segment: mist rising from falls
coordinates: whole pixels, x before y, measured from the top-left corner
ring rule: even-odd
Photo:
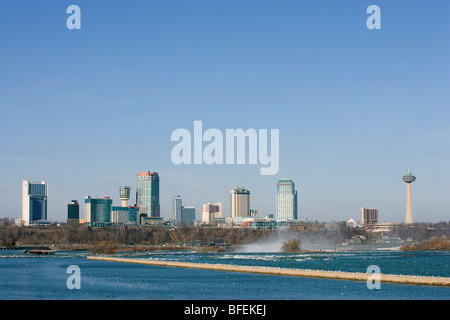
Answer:
[[[291,239],[296,238],[301,240],[300,250],[336,250],[336,245],[328,239],[318,239],[317,237],[312,240],[305,236],[301,236],[297,233],[292,232],[288,231],[283,231],[281,232],[275,232],[270,236],[252,243],[244,244],[235,250],[235,252],[242,253],[273,253],[282,252],[282,247],[284,243]]]

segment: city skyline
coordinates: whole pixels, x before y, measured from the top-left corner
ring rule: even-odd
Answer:
[[[126,220],[120,222],[128,223],[128,216],[134,216],[134,222],[139,225],[141,220],[140,216],[154,218],[158,221],[172,221],[177,224],[191,224],[195,221],[211,223],[211,217],[205,219],[204,212],[209,212],[209,208],[215,212],[214,206],[219,206],[218,217],[223,218],[228,216],[222,216],[222,203],[208,203],[201,205],[201,214],[196,216],[196,206],[183,206],[181,195],[172,196],[172,206],[170,219],[165,216],[147,215],[145,207],[159,208],[159,176],[157,172],[138,172],[137,177],[136,190],[143,189],[141,192],[136,191],[136,201],[134,205],[128,206],[127,202],[130,197],[131,186],[119,186],[119,198],[122,206],[113,206],[113,200],[109,195],[96,198],[85,196],[85,203],[84,218],[87,223],[96,222],[119,222],[118,210],[122,211]],[[230,192],[230,206],[229,217],[233,218],[244,217],[266,218],[271,216],[278,221],[308,220],[308,216],[304,218],[298,217],[298,193],[292,179],[281,179],[277,182],[276,197],[276,212],[259,215],[260,208],[251,209],[250,200],[250,191],[242,186],[233,188]],[[46,181],[32,182],[24,180],[22,194],[22,224],[28,225],[35,220],[47,221],[60,222],[47,218],[47,194],[48,186]],[[406,215],[405,220],[399,223],[413,224],[412,213],[411,189],[410,184],[417,178],[409,170],[401,179],[408,184],[407,192]],[[378,209],[361,207],[361,225],[370,225],[378,222]],[[27,201],[37,196],[41,199],[45,195],[44,212],[40,208],[38,214],[42,218],[38,219],[34,218],[33,208]],[[148,194],[148,198],[154,198],[149,195],[158,194],[157,201],[145,201],[140,205],[145,208],[139,208],[138,202],[143,194]],[[99,211],[103,218],[92,216],[91,202],[102,205]],[[106,219],[105,206],[105,202],[109,208],[110,214]],[[73,213],[68,210],[67,222]],[[69,205],[78,205],[75,199]],[[324,219],[320,222],[337,221]],[[255,217],[252,212],[258,212]],[[349,221],[354,220],[352,216]],[[339,220],[348,220],[344,218]],[[29,214],[29,218],[25,217]],[[309,218],[311,220],[319,220]]]
[[[48,182],[48,218],[54,221],[65,221],[68,202],[76,198],[81,205],[86,195],[94,197],[110,196],[114,204],[121,205],[117,186],[132,186],[129,204],[135,201],[136,173],[153,169],[161,175],[159,200],[161,217],[170,220],[172,196],[179,194],[197,209],[197,219],[204,203],[221,202],[224,215],[229,212],[229,190],[240,184],[251,191],[251,209],[258,209],[261,216],[276,213],[276,183],[285,176],[296,182],[299,193],[298,217],[323,221],[359,219],[361,206],[379,209],[379,221],[405,222],[405,183],[399,179],[408,167],[420,178],[413,186],[414,222],[449,221],[450,193],[448,164],[450,160],[450,91],[450,44],[446,41],[450,23],[446,15],[450,8],[449,2],[399,2],[379,1],[382,22],[380,30],[369,30],[366,25],[368,3],[328,1],[264,1],[227,2],[181,1],[140,3],[77,1],[82,17],[81,30],[69,30],[66,25],[68,3],[5,1],[0,3],[0,38],[2,45],[0,64],[0,168],[0,217],[21,218],[21,180]],[[201,121],[204,129],[213,128],[224,134],[229,129],[279,130],[279,171],[273,176],[260,176],[261,164],[177,165],[171,161],[171,133],[178,128],[192,128],[194,121]]]

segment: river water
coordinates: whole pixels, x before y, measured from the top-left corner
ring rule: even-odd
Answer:
[[[380,283],[380,289],[369,289],[366,282],[322,279],[190,269],[87,260],[88,252],[58,252],[49,256],[38,256],[16,251],[2,251],[0,261],[0,300],[40,300],[47,299],[94,300],[98,299],[171,300],[301,300],[309,299],[318,300],[362,299],[412,300],[450,300],[450,287]],[[437,251],[421,252],[404,252],[392,250],[372,250],[356,252],[284,253],[208,253],[178,252],[124,253],[117,256],[178,261],[309,269],[356,272],[365,272],[370,265],[377,265],[382,273],[450,277],[450,253]],[[73,276],[72,271],[68,271],[69,266],[77,266],[80,271],[79,277],[80,289],[70,289],[67,284],[69,278]]]

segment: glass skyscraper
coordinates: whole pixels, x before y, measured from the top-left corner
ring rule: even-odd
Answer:
[[[79,204],[77,200],[72,200],[72,202],[68,204],[67,215],[67,224],[76,226],[79,225]]]
[[[155,217],[160,217],[159,187],[159,177],[157,172],[139,172],[137,177],[136,198],[136,203],[139,208],[139,212],[140,216]]]
[[[89,196],[85,196],[85,215],[86,223],[90,226],[101,226],[107,224],[111,222],[111,214],[112,200],[108,197],[96,198],[92,198]]]
[[[277,184],[276,209],[276,220],[279,221],[295,220],[298,219],[297,198],[297,193],[294,182],[290,179],[280,179]]]
[[[39,182],[35,182],[23,181],[22,185],[23,189],[22,198],[22,219],[25,226],[29,225],[38,224],[42,222],[47,222],[48,217],[47,216],[47,199],[48,191],[47,182],[43,181]]]

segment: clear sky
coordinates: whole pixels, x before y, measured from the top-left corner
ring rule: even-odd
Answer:
[[[224,216],[229,216],[229,191],[235,186],[244,186],[251,191],[251,207],[260,211],[262,216],[275,212],[276,182],[282,178],[293,178],[298,191],[299,217],[322,221],[360,219],[360,206],[378,207],[380,221],[402,222],[405,218],[406,185],[401,179],[410,167],[417,178],[412,187],[414,221],[436,222],[450,219],[450,1],[415,1],[186,0],[154,1],[48,1],[0,0],[0,202],[0,217],[21,217],[21,180],[47,181],[49,190],[49,220],[66,221],[67,203],[75,198],[81,203],[86,195],[94,197],[109,196],[119,206],[118,189],[119,185],[130,185],[134,195],[138,171],[157,171],[160,176],[161,215],[170,219],[172,196],[180,194],[184,204],[197,207],[197,219],[201,219],[201,204],[222,201]],[[259,175],[260,165],[174,165],[171,160],[171,133],[179,127],[193,131],[193,120],[202,120],[204,129],[280,129],[280,170],[275,176]],[[73,3],[81,8],[81,30],[68,30],[66,8]],[[381,8],[381,30],[368,30],[366,8],[373,3]]]

